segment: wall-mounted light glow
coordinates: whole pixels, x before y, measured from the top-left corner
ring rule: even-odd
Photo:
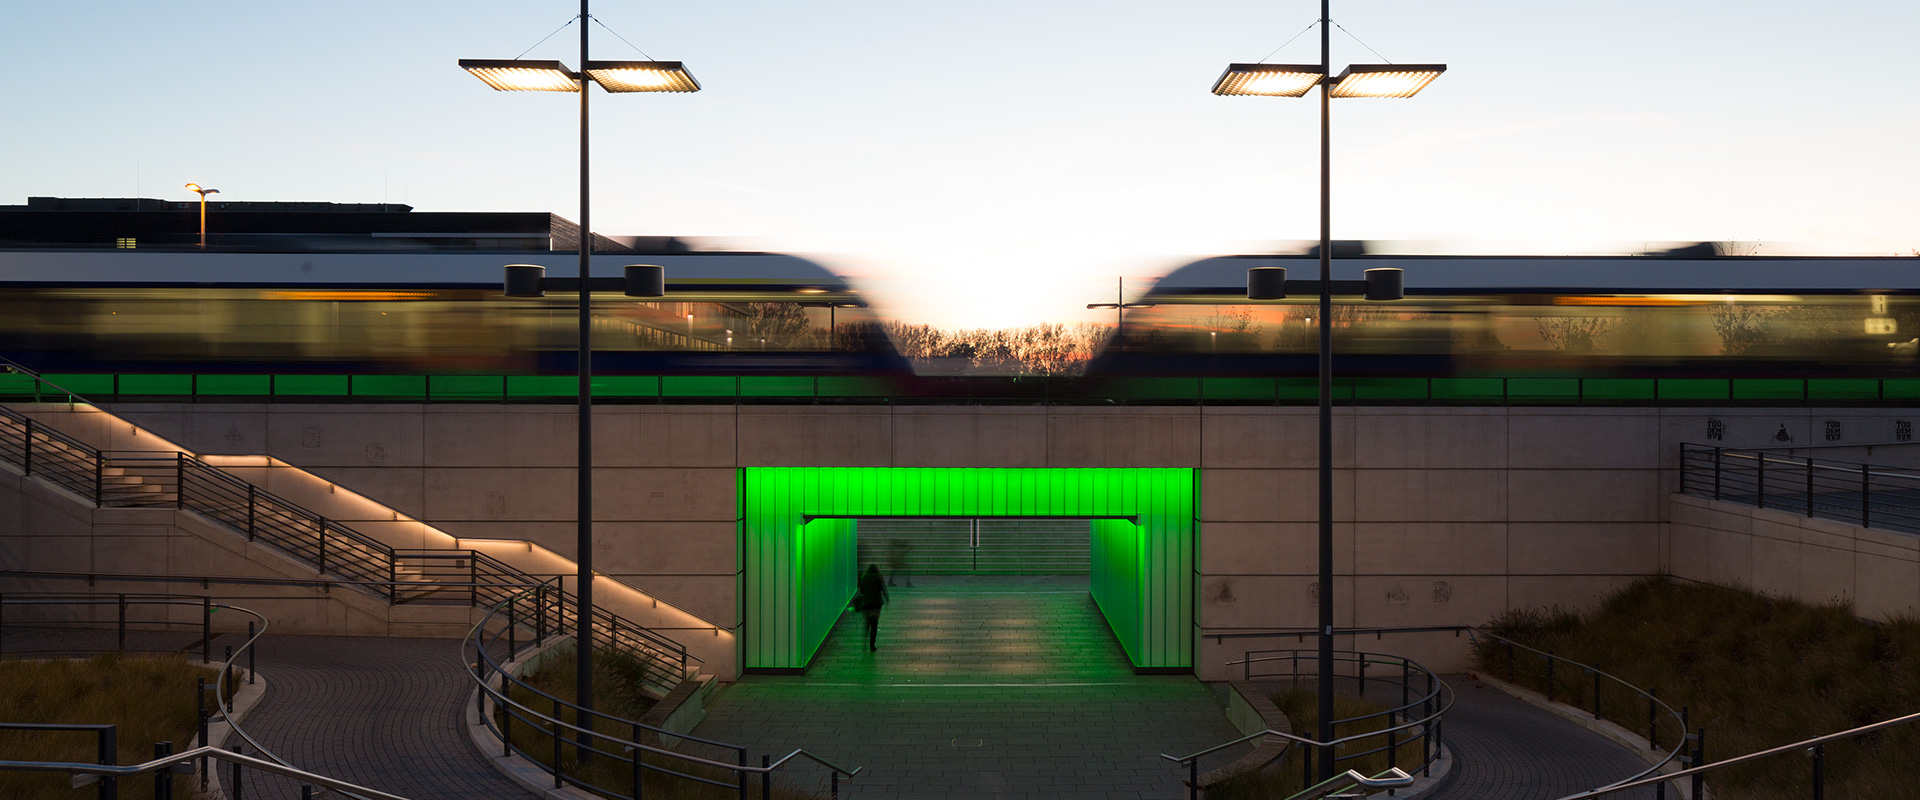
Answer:
[[[609,92],[696,92],[702,87],[679,61],[588,61],[585,67],[586,74]]]
[[[1331,97],[1411,97],[1439,77],[1447,69],[1444,64],[1358,64],[1348,66],[1332,84]]]
[[[502,91],[537,91],[576,92],[580,90],[577,75],[558,61],[548,60],[470,59],[460,59],[458,65],[494,89]]]
[[[1222,96],[1270,96],[1299,97],[1304,95],[1323,78],[1324,74],[1319,65],[1294,65],[1231,63],[1213,85],[1212,93]]]

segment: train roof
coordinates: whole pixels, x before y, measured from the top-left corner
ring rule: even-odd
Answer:
[[[1334,280],[1358,280],[1367,268],[1403,268],[1407,294],[1513,293],[1680,294],[1743,294],[1920,293],[1920,257],[1879,257],[1716,256],[1712,257],[1626,256],[1560,256],[1336,255],[1332,264]],[[1171,301],[1245,294],[1247,268],[1262,266],[1287,267],[1291,279],[1313,279],[1318,277],[1318,258],[1313,255],[1239,255],[1208,258],[1182,266],[1158,281],[1146,298]]]

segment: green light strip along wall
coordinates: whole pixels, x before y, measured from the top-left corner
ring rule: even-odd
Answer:
[[[744,654],[747,669],[788,669],[806,667],[855,592],[855,521],[804,518],[810,516],[995,516],[1132,517],[1139,521],[1101,520],[1093,527],[1091,591],[1136,668],[1192,668],[1193,578],[1197,541],[1195,470],[1181,468],[1082,469],[888,468],[747,468],[742,470]]]

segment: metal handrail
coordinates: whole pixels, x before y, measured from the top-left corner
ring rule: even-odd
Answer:
[[[171,460],[176,464],[174,498],[176,507],[192,511],[239,530],[237,522],[223,516],[227,504],[204,501],[206,491],[225,491],[235,503],[244,495],[247,513],[246,533],[251,541],[262,531],[254,510],[264,504],[271,513],[291,517],[315,530],[281,530],[266,537],[267,543],[302,561],[313,564],[317,570],[361,579],[362,585],[386,585],[388,602],[399,602],[396,548],[250,483],[188,452],[179,451],[149,459]],[[21,455],[31,472],[31,440],[38,431],[79,449],[83,456],[77,469],[67,470],[87,476],[82,488],[78,480],[58,482],[83,491],[98,506],[107,502],[100,475],[109,455],[0,404],[0,417],[21,421],[27,446]],[[588,613],[591,620],[605,628],[611,638],[627,631],[661,652],[657,660],[678,661],[683,670],[688,660],[701,661],[678,642],[595,605]],[[474,550],[450,550],[445,552],[487,563],[511,583],[537,584],[531,575]],[[0,357],[0,367],[54,387],[30,369]],[[313,556],[296,545],[310,532],[315,538]],[[190,476],[208,485],[196,500]],[[62,389],[74,401],[85,402],[84,398]],[[560,589],[562,600],[578,600]],[[268,524],[264,529],[274,532],[279,526]],[[334,545],[329,562],[329,539]]]
[[[44,384],[58,390],[69,398],[68,403],[89,403],[79,394],[68,390],[46,379],[37,372],[4,357],[0,357],[0,368],[9,373],[20,374],[31,377],[38,384]]]
[[[229,753],[236,758],[257,764],[274,764],[276,769],[290,771],[300,776],[311,775],[293,768],[291,763],[260,743],[239,723],[230,704],[227,682],[240,660],[266,633],[271,624],[264,615],[247,608],[214,602],[209,597],[162,594],[127,594],[108,597],[38,593],[26,594],[12,593],[0,598],[0,605],[122,605],[133,603],[152,605],[186,605],[204,609],[203,614],[210,614],[215,610],[227,610],[249,615],[260,623],[257,629],[250,625],[251,635],[220,664],[214,683],[214,698],[221,717],[237,736],[271,762]],[[105,765],[81,765],[89,768],[85,770],[47,770],[119,775],[137,774],[153,770]],[[147,766],[179,763],[198,757],[177,754],[149,762]],[[0,771],[11,769],[31,770],[30,764],[55,762],[0,762]],[[203,741],[201,747],[190,753],[208,755],[228,752]],[[324,780],[340,784],[342,792],[361,788],[328,778]],[[362,800],[394,796],[376,792]],[[207,630],[208,620],[202,619],[203,632]],[[133,770],[129,772],[117,772],[113,770]]]
[[[1368,663],[1389,664],[1403,667],[1401,686],[1411,688],[1412,676],[1405,668],[1416,668],[1430,680],[1430,688],[1417,699],[1411,699],[1399,706],[1382,711],[1335,721],[1335,725],[1392,714],[1403,714],[1417,707],[1433,709],[1402,723],[1389,725],[1381,729],[1321,741],[1285,731],[1267,729],[1184,756],[1162,753],[1159,758],[1189,767],[1189,794],[1197,793],[1198,759],[1259,739],[1277,737],[1305,747],[1324,748],[1385,736],[1387,744],[1379,748],[1348,754],[1341,758],[1351,759],[1394,750],[1399,746],[1427,738],[1428,743],[1422,743],[1424,762],[1414,769],[1427,768],[1438,755],[1438,730],[1441,721],[1455,700],[1451,687],[1428,669],[1411,660],[1397,657],[1367,658],[1381,654],[1341,651],[1336,655],[1363,666]],[[1288,656],[1255,657],[1262,651],[1250,651],[1247,658],[1227,662],[1227,665],[1246,665],[1250,674],[1251,664],[1286,660],[1298,662],[1301,653],[1305,652],[1310,660],[1318,660],[1318,651],[1288,651]],[[1395,741],[1394,734],[1420,729],[1403,741]],[[1392,683],[1395,679],[1387,677],[1376,679]],[[1429,743],[1434,745],[1430,753],[1426,752]],[[1341,676],[1355,679],[1361,676]]]
[[[1489,631],[1467,627],[1468,636],[1476,641],[1481,635],[1504,642],[1510,646],[1529,651],[1551,660],[1565,662],[1595,676],[1596,682],[1595,706],[1598,705],[1598,678],[1603,677],[1632,690],[1666,712],[1669,717],[1678,724],[1681,735],[1664,757],[1644,770],[1607,786],[1616,786],[1639,780],[1660,771],[1683,753],[1686,744],[1688,723],[1686,713],[1659,699],[1657,695],[1603,670],[1596,665],[1583,664],[1533,647]],[[1657,748],[1657,743],[1650,737],[1648,745],[1652,748]],[[1594,711],[1597,719],[1599,712],[1597,707]]]
[[[369,800],[409,800],[404,797],[383,792],[316,773],[304,771],[276,761],[263,760],[209,745],[154,759],[137,765],[105,765],[74,762],[0,761],[0,771],[64,772],[78,776],[85,775],[119,778],[151,773],[204,758],[210,758],[249,767],[259,771],[283,776]]]
[[[1414,780],[1411,775],[1397,768],[1391,768],[1371,779],[1354,770],[1348,770],[1344,774],[1333,777],[1286,799],[1288,800],[1317,800],[1352,788],[1389,789],[1403,788],[1411,785]]]
[[[746,747],[673,731],[591,710],[538,689],[510,672],[488,646],[499,643],[502,636],[523,623],[509,616],[502,631],[488,635],[487,628],[499,615],[531,594],[536,597],[545,590],[538,586],[492,604],[487,614],[470,629],[465,641],[477,657],[464,664],[476,687],[475,699],[483,726],[507,748],[539,763],[539,759],[515,746],[507,732],[496,725],[485,707],[490,700],[496,712],[543,730],[555,739],[575,739],[574,748],[609,756],[630,758],[636,769],[648,769],[714,786],[733,788],[735,783],[724,783],[639,761],[638,754],[648,753],[735,774],[743,797],[749,775],[759,775],[767,782],[773,773],[795,759],[804,758],[829,769],[836,798],[840,778],[854,779],[865,767],[845,768],[802,748],[759,766],[745,765]],[[646,731],[665,738],[688,741],[733,751],[742,763],[727,763],[641,742],[638,735],[631,740],[593,729],[598,721],[610,722],[633,732]],[[526,689],[549,704],[556,714],[548,714],[510,698],[507,683]],[[578,779],[566,775],[559,764],[544,765],[558,783],[567,781],[585,787]],[[517,652],[539,646],[540,642],[530,638],[517,650],[510,649],[506,659],[511,660]],[[576,722],[567,722],[557,714],[563,708],[572,710]],[[627,797],[604,787],[586,787],[616,797]],[[497,690],[490,679],[494,675],[500,675],[502,684]]]
[[[1847,461],[1682,443],[1680,451],[1681,493],[1763,508],[1787,509],[1811,517],[1819,517],[1865,527],[1875,527],[1910,533],[1920,532],[1920,500],[1911,495],[1920,488],[1920,472],[1907,468]]]
[[[1697,766],[1652,778],[1611,785],[1566,796],[1559,800],[1578,800],[1610,794],[1685,777],[1689,777],[1783,753],[1807,750],[1822,746],[1826,743],[1860,736],[1877,730],[1920,721],[1920,712],[1805,740]]]

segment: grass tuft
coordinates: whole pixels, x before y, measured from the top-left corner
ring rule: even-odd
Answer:
[[[6,709],[6,722],[115,724],[118,764],[142,763],[151,759],[155,742],[172,741],[175,753],[191,748],[198,729],[198,703],[194,695],[195,677],[213,681],[214,672],[189,664],[184,656],[125,656],[109,653],[82,660],[0,661],[0,708]],[[91,732],[0,731],[0,760],[98,762],[97,740]],[[66,774],[0,772],[0,796],[12,800],[61,800],[92,796],[95,789],[72,790]],[[137,800],[153,797],[154,780],[148,775],[122,781],[117,796]],[[175,797],[194,797],[191,776],[174,776]]]

